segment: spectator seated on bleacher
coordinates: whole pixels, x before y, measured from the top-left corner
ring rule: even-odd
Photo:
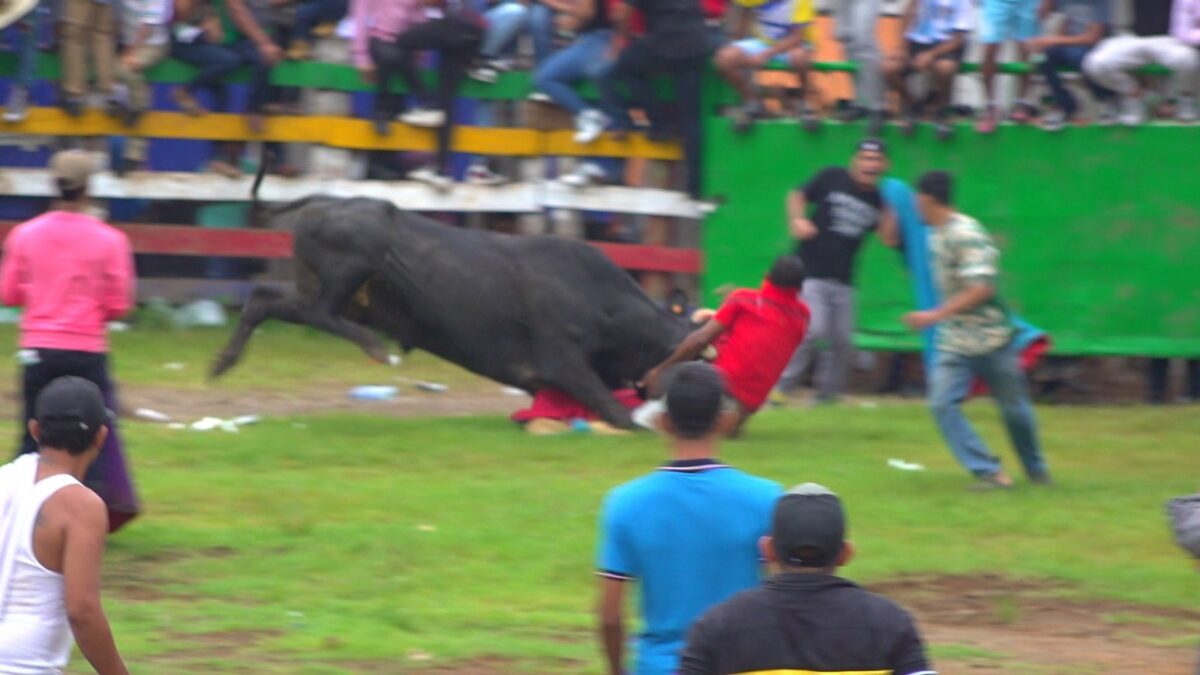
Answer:
[[[738,12],[734,41],[722,47],[716,56],[715,63],[719,72],[737,91],[743,104],[734,114],[734,129],[739,132],[746,132],[765,112],[749,73],[770,64],[786,66],[797,74],[801,91],[799,117],[807,129],[815,130],[818,123],[817,114],[804,101],[808,92],[808,72],[812,54],[812,25],[815,18],[813,0],[783,0],[776,2],[764,2],[760,0],[734,0]]]
[[[1050,0],[1044,4],[1043,13],[1057,12],[1064,15],[1061,29],[1057,33],[1038,36],[1026,42],[1026,47],[1032,53],[1045,55],[1038,67],[1051,91],[1056,108],[1043,116],[1042,127],[1049,131],[1058,131],[1077,117],[1079,106],[1075,97],[1064,83],[1061,68],[1076,71],[1080,69],[1086,57],[1110,31],[1112,22],[1111,0]],[[1116,95],[1084,75],[1083,80],[1101,107],[1097,122],[1101,124],[1110,124],[1115,121],[1115,111],[1112,104]]]
[[[290,34],[290,40],[286,54],[290,60],[306,60],[311,58],[311,45],[315,37],[327,38],[333,35],[336,25],[347,13],[349,5],[348,0],[305,0],[298,3],[295,9],[294,20]]]
[[[1084,73],[1097,83],[1122,95],[1120,122],[1127,126],[1138,126],[1147,118],[1144,84],[1133,71],[1144,66],[1155,64],[1168,68],[1172,72],[1171,81],[1177,92],[1176,118],[1184,123],[1197,120],[1195,101],[1197,78],[1200,73],[1200,54],[1196,51],[1200,43],[1200,0],[1145,0],[1132,3],[1133,14],[1132,35],[1120,35],[1106,39],[1087,55],[1083,64]]]
[[[169,25],[172,12],[172,0],[123,0],[120,13],[122,46],[117,66],[117,78],[124,90],[117,95],[116,103],[122,114],[124,124],[131,127],[152,105],[152,89],[145,77],[145,71],[168,57],[170,38]],[[126,141],[122,157],[116,163],[115,168],[119,175],[146,162],[149,140],[142,137],[132,137]]]
[[[885,77],[891,89],[897,93],[901,102],[902,132],[912,134],[927,102],[933,110],[938,139],[944,140],[954,132],[950,123],[952,112],[950,106],[953,81],[959,70],[964,56],[967,37],[974,27],[973,0],[911,0],[903,19],[903,29],[906,45],[904,52],[888,54],[884,66]],[[916,72],[930,76],[931,95],[924,101],[916,101],[909,87],[908,77]]]
[[[101,2],[94,0],[63,0],[61,7],[61,107],[71,116],[80,116],[86,104],[89,91],[87,77],[88,69],[94,69],[96,77],[96,89],[106,100],[108,109],[114,113],[119,111],[115,90],[116,65],[115,1]]]
[[[1039,10],[1042,0],[982,0],[979,28],[979,36],[984,48],[980,72],[985,94],[984,110],[976,125],[978,133],[989,134],[994,132],[1000,118],[996,93],[997,62],[1000,49],[1005,42],[1015,42],[1022,64],[1028,60],[1028,50],[1026,43],[1040,34]],[[1019,123],[1029,122],[1038,111],[1026,98],[1029,87],[1029,76],[1023,73],[1017,76],[1017,99],[1010,113],[1010,118]]]
[[[3,121],[11,123],[22,122],[26,117],[30,99],[30,91],[36,77],[38,43],[43,25],[48,24],[44,19],[50,15],[50,3],[37,0],[10,0],[0,6],[0,29],[4,29],[16,23],[14,44],[17,55],[16,73],[11,83],[3,117]]]

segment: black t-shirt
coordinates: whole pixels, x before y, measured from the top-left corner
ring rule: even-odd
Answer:
[[[1134,15],[1132,25],[1134,33],[1139,36],[1157,36],[1168,35],[1170,31],[1172,0],[1137,0],[1133,5],[1133,11]]]
[[[645,41],[652,51],[662,57],[679,60],[689,59],[704,55],[708,48],[708,35],[700,0],[628,0],[628,4],[642,12],[645,23]]]
[[[807,270],[808,278],[837,280],[847,284],[852,283],[855,257],[866,235],[878,227],[883,201],[878,187],[861,186],[853,181],[848,170],[840,167],[830,167],[823,170],[806,184],[799,187],[809,204],[816,206],[811,220],[820,233],[812,239],[800,241],[798,250]]]

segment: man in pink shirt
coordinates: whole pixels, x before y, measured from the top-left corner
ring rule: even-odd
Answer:
[[[60,197],[53,211],[16,226],[5,241],[0,269],[0,302],[7,306],[23,307],[19,354],[24,367],[23,380],[26,428],[34,413],[36,399],[43,388],[58,377],[73,375],[93,382],[103,391],[108,408],[116,410],[115,391],[108,372],[106,323],[127,314],[133,303],[134,271],[130,244],[124,233],[87,214],[89,205],[88,180],[96,170],[96,158],[80,150],[58,152],[49,163]],[[114,424],[97,461],[90,467],[84,483],[101,495],[109,509],[111,531],[115,531],[139,513],[138,500],[125,464],[117,430]],[[20,452],[37,452],[37,444],[27,429]]]

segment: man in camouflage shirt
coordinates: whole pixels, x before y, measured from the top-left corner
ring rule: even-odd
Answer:
[[[1046,486],[1051,480],[1042,455],[1032,406],[1013,337],[1015,332],[1008,312],[996,293],[999,254],[986,230],[975,220],[953,209],[953,180],[949,173],[938,171],[923,174],[918,183],[918,204],[923,220],[931,225],[930,248],[936,278],[945,300],[935,309],[908,313],[903,321],[915,331],[937,325],[936,354],[930,380],[930,404],[939,429],[958,461],[978,479],[972,489],[1010,488],[1013,482],[962,413],[961,406],[975,377],[985,379],[1002,413],[1004,423],[1030,482]]]

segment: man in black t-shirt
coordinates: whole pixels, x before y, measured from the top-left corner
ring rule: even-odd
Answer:
[[[1195,85],[1200,69],[1200,56],[1196,49],[1200,44],[1194,29],[1189,30],[1183,21],[1172,27],[1172,14],[1187,15],[1187,8],[1175,8],[1176,3],[1194,4],[1194,0],[1140,0],[1133,5],[1132,35],[1122,35],[1102,40],[1083,62],[1084,73],[1098,84],[1123,96],[1120,123],[1126,126],[1139,126],[1146,118],[1143,87],[1134,71],[1146,65],[1157,64],[1170,69],[1179,95],[1176,108],[1177,119],[1182,122],[1196,122]]]
[[[865,139],[858,144],[849,169],[830,166],[787,196],[790,234],[799,241],[798,253],[809,273],[801,295],[813,315],[808,334],[781,377],[776,389],[784,395],[795,388],[819,347],[827,347],[820,356],[815,381],[818,403],[835,402],[843,392],[853,352],[854,304],[853,274],[856,255],[866,235],[875,229],[886,246],[898,246],[895,214],[883,204],[878,182],[888,165],[886,145],[880,139]]]

